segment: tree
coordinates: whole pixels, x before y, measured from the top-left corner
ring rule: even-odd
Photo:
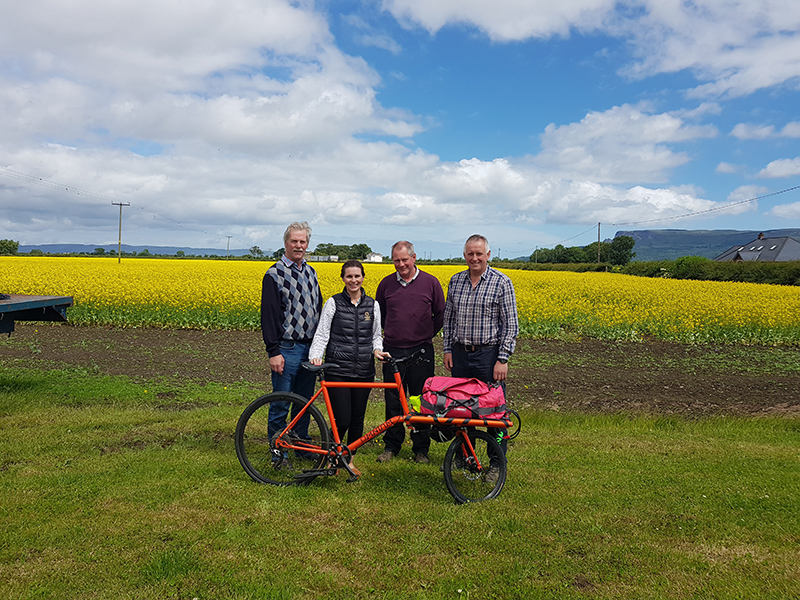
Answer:
[[[99,247],[94,250],[93,254],[103,256],[101,255],[105,255],[105,251],[106,252],[104,248]]]
[[[360,244],[355,244],[350,247],[350,254],[349,258],[353,259],[362,260],[366,259],[367,255],[371,253],[372,251],[368,245],[362,243]]]
[[[336,245],[328,243],[318,244],[312,253],[313,255],[326,256],[338,256],[340,260],[346,260],[350,258],[350,247],[343,245]]]
[[[10,239],[4,239],[0,241],[0,255],[17,255],[19,247],[19,243]]]
[[[286,248],[282,247],[273,252],[272,257],[272,258],[276,260],[280,260],[281,258],[285,253],[285,249]]]
[[[257,246],[252,246],[249,251],[250,255],[256,258],[262,258],[264,254],[262,250]]]
[[[148,249],[143,249],[142,251],[138,253],[138,256],[149,256],[151,255]]]
[[[337,256],[340,261],[344,261],[352,259],[363,260],[373,251],[367,244],[354,244],[350,246],[342,245],[337,245],[329,243],[318,244],[311,254],[319,256]]]
[[[635,244],[635,239],[630,236],[617,236],[612,241],[610,245],[610,262],[614,265],[618,265],[622,266],[626,265],[634,258],[636,253],[632,251]]]
[[[183,250],[179,250],[176,252],[176,256],[179,257],[183,257],[185,256],[185,252]]]
[[[598,257],[598,242],[594,242],[582,248],[583,254],[583,260],[575,262],[585,262],[589,263],[602,262],[609,262],[609,244],[600,241],[600,245],[599,260]]]

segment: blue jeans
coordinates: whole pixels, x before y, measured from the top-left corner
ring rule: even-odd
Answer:
[[[283,341],[280,344],[280,352],[284,359],[284,369],[282,375],[272,371],[272,380],[273,392],[293,392],[307,399],[313,395],[315,384],[315,375],[302,367],[301,363],[308,360],[310,343]],[[268,433],[271,438],[285,427],[287,423],[287,417],[291,403],[287,402],[271,403],[268,420]],[[301,438],[308,439],[309,416],[305,415],[297,424],[293,431]],[[300,407],[296,407],[291,414],[293,419]]]

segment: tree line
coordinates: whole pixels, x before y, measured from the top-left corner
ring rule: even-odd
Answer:
[[[367,244],[339,245],[327,243],[317,244],[315,249],[308,253],[315,256],[337,256],[340,263],[351,259],[360,260],[366,259],[373,251]],[[284,253],[284,248],[280,248],[273,253],[272,258],[279,259]],[[263,255],[259,248],[256,246],[250,249],[251,255],[258,256],[254,250]]]
[[[586,246],[565,247],[560,244],[551,249],[547,248],[538,248],[529,256],[529,261],[535,263],[555,263],[559,264],[582,263],[609,263],[616,266],[622,266],[628,264],[635,256],[633,249],[635,242],[634,238],[627,236],[617,236],[610,242],[599,242],[599,255],[598,251],[598,241]]]

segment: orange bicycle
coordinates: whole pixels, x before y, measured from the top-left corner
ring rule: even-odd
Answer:
[[[349,481],[356,481],[358,476],[349,466],[353,452],[398,423],[410,426],[426,424],[448,431],[454,436],[446,452],[442,470],[447,489],[458,503],[475,502],[497,497],[503,488],[507,473],[507,462],[496,437],[474,427],[485,427],[504,430],[516,426],[508,413],[503,419],[489,419],[458,415],[423,415],[410,409],[397,365],[407,362],[422,360],[423,350],[408,357],[387,360],[393,368],[395,382],[329,382],[324,380],[324,370],[335,365],[328,363],[316,366],[304,362],[304,367],[316,373],[321,385],[310,400],[289,392],[275,392],[258,398],[245,409],[238,422],[235,435],[235,445],[238,458],[246,473],[256,482],[284,486],[309,483],[318,476],[333,476],[342,468],[350,474]],[[328,388],[349,388],[398,389],[404,414],[390,418],[347,446],[339,437],[337,428],[328,426],[322,413],[315,403],[321,395],[331,424],[336,425]],[[289,406],[286,426],[276,431],[269,431],[269,409],[278,402],[278,408],[284,413]]]

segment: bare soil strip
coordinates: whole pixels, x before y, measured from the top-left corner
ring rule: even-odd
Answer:
[[[640,413],[693,416],[723,415],[800,416],[800,347],[726,346],[692,346],[656,341],[632,342],[610,342],[588,339],[572,341],[519,340],[517,353],[512,357],[508,393],[515,405],[562,411],[571,410],[594,413]],[[259,332],[140,329],[120,329],[40,324],[18,324],[13,335],[0,338],[0,365],[43,369],[86,368],[102,374],[127,376],[138,381],[158,380],[178,386],[185,382],[248,383],[265,392],[270,390],[267,360]]]

